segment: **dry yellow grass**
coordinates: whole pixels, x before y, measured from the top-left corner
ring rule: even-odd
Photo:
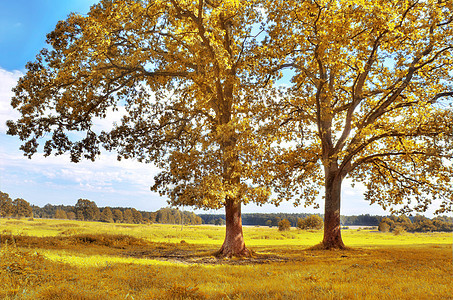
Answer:
[[[5,299],[453,299],[452,233],[405,234],[398,236],[362,230],[344,231],[344,241],[353,248],[345,251],[324,251],[306,250],[320,240],[321,232],[291,231],[282,235],[276,228],[264,228],[246,227],[245,232],[248,243],[256,253],[255,258],[247,260],[217,260],[209,255],[221,245],[224,228],[209,226],[183,228],[167,225],[120,227],[110,224],[45,220],[25,221],[5,224],[14,220],[0,220],[0,232],[3,231],[0,255],[0,298]],[[123,235],[110,235],[112,228],[125,230],[113,231]],[[62,233],[69,228],[76,229],[73,233]],[[188,243],[180,243],[183,238]]]

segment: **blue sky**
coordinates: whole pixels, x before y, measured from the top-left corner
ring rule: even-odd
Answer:
[[[49,157],[45,158],[38,153],[30,160],[24,157],[19,149],[18,137],[7,136],[5,122],[18,116],[9,105],[12,94],[11,90],[25,69],[25,64],[29,61],[33,61],[35,56],[45,45],[46,34],[52,31],[58,21],[64,19],[70,12],[86,13],[95,0],[1,0],[0,5],[0,191],[10,194],[11,198],[23,198],[33,204],[42,206],[48,203],[57,204],[74,205],[79,198],[86,198],[96,202],[98,206],[113,206],[134,207],[140,210],[154,211],[167,205],[166,200],[148,190],[158,169],[151,165],[141,164],[135,161],[116,161],[115,153],[103,153],[96,162],[84,161],[78,164],[70,163],[68,156]],[[357,184],[353,190],[346,180],[342,194],[342,214],[348,215],[357,214],[388,214],[377,205],[370,206],[363,198],[363,187]],[[242,212],[283,212],[296,213],[310,212],[323,213],[323,205],[317,210],[300,207],[294,208],[291,203],[283,203],[277,208],[268,204],[261,207],[250,205],[244,207]],[[111,124],[111,120],[105,120],[99,125],[108,128]]]

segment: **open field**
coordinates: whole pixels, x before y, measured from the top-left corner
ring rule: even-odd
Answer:
[[[210,255],[223,243],[224,227],[206,226],[185,226],[181,231],[181,226],[165,225],[135,225],[55,220],[0,219],[1,248],[0,253],[0,298],[5,299],[453,299],[452,233],[405,233],[398,235],[367,230],[343,230],[343,240],[352,249],[343,251],[320,251],[307,249],[321,241],[322,231],[302,231],[294,229],[288,232],[279,232],[276,228],[258,227],[244,227],[244,234],[247,246],[256,252],[252,259],[218,260]]]

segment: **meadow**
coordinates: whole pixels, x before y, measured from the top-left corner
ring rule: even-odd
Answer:
[[[342,230],[343,240],[351,249],[340,251],[324,251],[311,248],[322,240],[322,231],[304,231],[293,228],[289,231],[280,232],[274,227],[244,227],[244,236],[248,247],[254,251],[254,257],[247,259],[217,259],[211,254],[221,246],[224,236],[224,227],[203,225],[197,226],[115,224],[61,220],[27,219],[0,219],[0,299],[7,299],[453,299],[452,233],[382,233],[375,230],[353,229]]]

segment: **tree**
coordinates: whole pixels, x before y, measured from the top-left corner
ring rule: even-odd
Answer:
[[[61,209],[57,209],[55,212],[54,218],[55,217],[57,219],[68,219],[68,217],[65,211]]]
[[[4,193],[0,191],[0,217],[7,217],[12,215],[12,200],[9,195],[10,194]]]
[[[76,215],[77,215],[77,219],[82,220],[91,221],[95,221],[99,220],[100,216],[100,212],[99,209],[94,201],[92,201],[85,199],[79,199],[74,207]]]
[[[47,41],[52,48],[42,50],[35,61],[27,65],[27,73],[16,86],[12,106],[21,112],[20,120],[8,122],[8,135],[18,135],[24,142],[21,149],[31,158],[44,138],[44,155],[70,153],[73,163],[85,158],[93,160],[101,153],[101,147],[117,151],[119,159],[135,158],[143,162],[154,162],[163,170],[156,178],[152,189],[167,197],[170,204],[220,209],[225,206],[226,222],[225,240],[218,254],[222,256],[249,255],[243,239],[240,204],[253,202],[261,204],[269,201],[270,189],[253,181],[255,159],[263,147],[250,121],[261,103],[260,98],[270,95],[272,85],[267,76],[261,72],[262,58],[260,47],[265,31],[260,1],[177,0],[163,1],[119,1],[104,0],[93,6],[87,15],[72,14],[64,21],[59,22],[54,31],[47,35]],[[96,118],[104,118],[112,109],[124,112],[123,118],[111,131],[99,133],[92,126]],[[78,140],[71,140],[67,133],[72,131],[79,131],[86,136]]]
[[[117,223],[121,223],[123,220],[123,215],[122,211],[118,209],[114,209],[112,212],[114,221]]]
[[[291,224],[288,219],[284,219],[278,222],[278,230],[281,231],[286,231],[290,230],[291,226]]]
[[[407,216],[403,215],[402,215],[398,217],[396,222],[395,225],[398,226],[399,226],[406,231],[410,232],[414,230],[414,227],[412,222]]]
[[[73,212],[68,212],[67,214],[67,218],[70,220],[75,220],[76,218],[76,214]]]
[[[221,218],[218,218],[214,220],[214,225],[221,226],[219,225],[223,225],[225,224],[225,220]]]
[[[32,208],[29,203],[25,200],[21,198],[16,198],[12,203],[12,213],[14,216],[19,218],[24,217],[31,217],[33,216],[33,212]]]
[[[453,231],[453,219],[450,217],[451,218],[439,216],[435,218],[434,217],[432,221],[436,231],[440,231],[449,232]]]
[[[316,205],[319,184],[324,186],[324,237],[322,242],[323,248],[344,248],[340,228],[341,184],[347,175],[353,183],[363,182],[366,187],[365,200],[398,212],[424,211],[437,200],[440,204],[435,211],[440,213],[452,210],[453,191],[451,180],[453,173],[451,162],[453,155],[453,116],[451,107],[453,66],[452,62],[453,44],[453,1],[349,1],[310,0],[306,1],[273,1],[267,14],[273,27],[268,51],[274,54],[274,71],[292,70],[292,84],[281,98],[269,98],[269,110],[278,115],[268,129],[276,131],[276,143],[280,144],[269,155],[269,163],[263,166],[269,170],[269,181],[277,182],[280,200],[296,198],[295,204]]]
[[[132,215],[133,223],[137,224],[141,224],[143,221],[142,215],[139,211],[134,208],[131,209]]]
[[[102,212],[100,216],[100,221],[109,223],[113,223],[114,221],[113,217],[114,217],[112,212],[110,208],[109,207],[105,207],[102,211]]]
[[[133,214],[131,209],[126,209],[123,213],[123,222],[125,223],[132,224],[134,223]]]
[[[421,232],[435,231],[436,229],[432,221],[428,218],[424,216],[420,215],[417,214],[414,218],[414,222],[413,223],[416,231]]]

